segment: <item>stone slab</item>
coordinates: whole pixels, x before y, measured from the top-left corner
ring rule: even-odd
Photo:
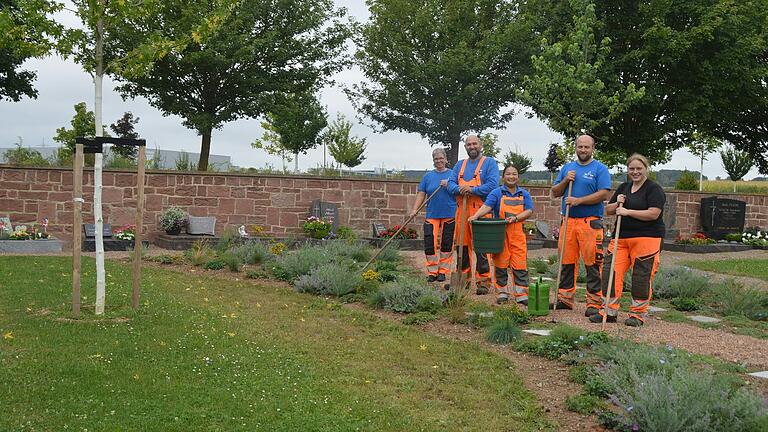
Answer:
[[[759,372],[749,373],[748,375],[766,379],[768,379],[768,371],[763,371]]]
[[[43,239],[39,240],[0,240],[0,253],[22,253],[26,254],[49,253],[61,252],[63,247],[63,241],[54,239]]]
[[[104,239],[103,246],[104,244],[104,251],[133,251],[135,243],[133,240],[124,240],[111,238],[109,239]],[[84,239],[83,241],[81,250],[85,252],[95,252],[95,239]],[[149,241],[142,239],[142,243],[145,247],[149,247]]]
[[[202,235],[175,235],[161,234],[154,240],[155,245],[161,248],[171,250],[186,250],[192,247],[192,246],[196,241],[201,240],[206,241],[210,246],[214,246],[219,242],[219,237]]]
[[[545,329],[525,329],[527,330],[522,330],[522,332],[540,336],[550,336],[551,332],[551,330]]]
[[[648,311],[654,313],[664,312],[668,310],[668,309],[663,308],[654,306],[649,306]]]
[[[697,315],[693,315],[691,316],[687,316],[689,319],[697,322],[704,323],[715,323],[720,322],[723,320],[717,318],[705,316]]]

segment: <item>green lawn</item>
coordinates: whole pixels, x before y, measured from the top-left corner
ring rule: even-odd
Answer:
[[[251,283],[155,269],[144,269],[142,308],[137,314],[130,311],[130,266],[107,262],[107,315],[98,319],[87,309],[79,321],[69,320],[71,281],[69,259],[53,257],[0,257],[0,392],[2,403],[0,430],[243,431],[332,431],[553,430],[531,393],[525,390],[511,362],[476,345],[449,341],[379,319],[366,312],[349,310],[315,297],[296,294],[285,287],[259,286]],[[95,290],[93,260],[84,260],[84,305],[92,304]]]
[[[696,269],[732,275],[757,278],[768,281],[768,259],[730,259],[728,260],[689,261],[687,261],[681,264]]]

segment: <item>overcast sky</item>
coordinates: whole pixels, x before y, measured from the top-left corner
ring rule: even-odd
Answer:
[[[21,139],[26,146],[58,146],[52,139],[57,128],[67,126],[74,114],[73,105],[85,100],[89,110],[93,110],[93,83],[91,77],[72,61],[54,57],[26,62],[23,67],[37,72],[36,87],[39,93],[38,99],[25,99],[17,103],[6,101],[0,103],[0,147],[10,147]],[[150,149],[157,146],[163,149],[199,152],[200,138],[195,132],[184,127],[180,118],[173,116],[165,117],[142,98],[124,102],[114,90],[114,83],[106,77],[104,85],[104,123],[108,125],[120,118],[128,110],[141,119],[135,129],[146,139]],[[377,133],[359,122],[352,130],[353,134],[367,138],[367,158],[359,168],[366,169],[377,167],[404,169],[425,169],[431,167],[430,146],[419,135],[394,132]],[[258,120],[241,120],[223,125],[222,129],[213,131],[211,153],[232,156],[233,164],[245,167],[281,166],[280,159],[268,156],[262,151],[251,148],[250,143],[263,134]],[[499,135],[499,143],[503,151],[518,148],[533,159],[532,170],[543,170],[549,142],[557,142],[562,138],[536,118],[528,119],[521,111],[503,130],[493,131]],[[355,111],[340,87],[364,80],[359,70],[342,71],[336,76],[337,86],[322,90],[321,100],[332,120],[338,111],[355,122]],[[655,168],[684,169],[699,170],[699,160],[681,149],[675,152],[670,163]],[[347,7],[351,15],[360,22],[368,19],[368,11],[363,0],[335,0],[338,5]],[[321,147],[299,157],[299,165],[302,170],[322,164],[323,154]],[[727,177],[718,155],[713,154],[705,164],[704,174],[712,178],[716,176]],[[59,19],[67,25],[78,25],[75,17],[63,15]],[[754,168],[745,178],[749,179],[759,174]]]

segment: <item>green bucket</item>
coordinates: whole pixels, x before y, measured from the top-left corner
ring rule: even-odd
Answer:
[[[505,219],[493,219],[487,218],[472,221],[472,237],[474,250],[479,253],[484,254],[494,254],[499,253],[503,250],[505,238],[505,231],[507,224]]]

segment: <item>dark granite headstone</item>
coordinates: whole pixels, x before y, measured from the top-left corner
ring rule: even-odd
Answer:
[[[378,222],[373,222],[372,225],[373,237],[376,238],[380,237],[386,230],[386,228],[382,223]]]
[[[677,199],[677,195],[673,194],[667,194],[662,216],[665,225],[666,233],[665,239],[675,239],[679,233],[679,229],[676,228]]]
[[[331,203],[325,202],[318,200],[313,200],[310,210],[310,215],[316,217],[325,219],[332,223],[332,230],[336,230],[339,226],[338,215],[338,205]]]
[[[704,232],[708,237],[716,239],[722,239],[727,233],[743,233],[746,213],[746,203],[739,200],[719,198],[717,197],[708,197],[701,200],[700,211],[700,219],[702,228]]]
[[[95,238],[96,231],[95,228],[95,224],[83,224],[83,228],[85,233],[86,238]],[[103,238],[112,238],[112,232],[111,225],[104,223],[103,226]]]
[[[552,238],[552,237],[549,225],[543,221],[535,221],[536,231],[536,238],[540,238],[547,239]]]

